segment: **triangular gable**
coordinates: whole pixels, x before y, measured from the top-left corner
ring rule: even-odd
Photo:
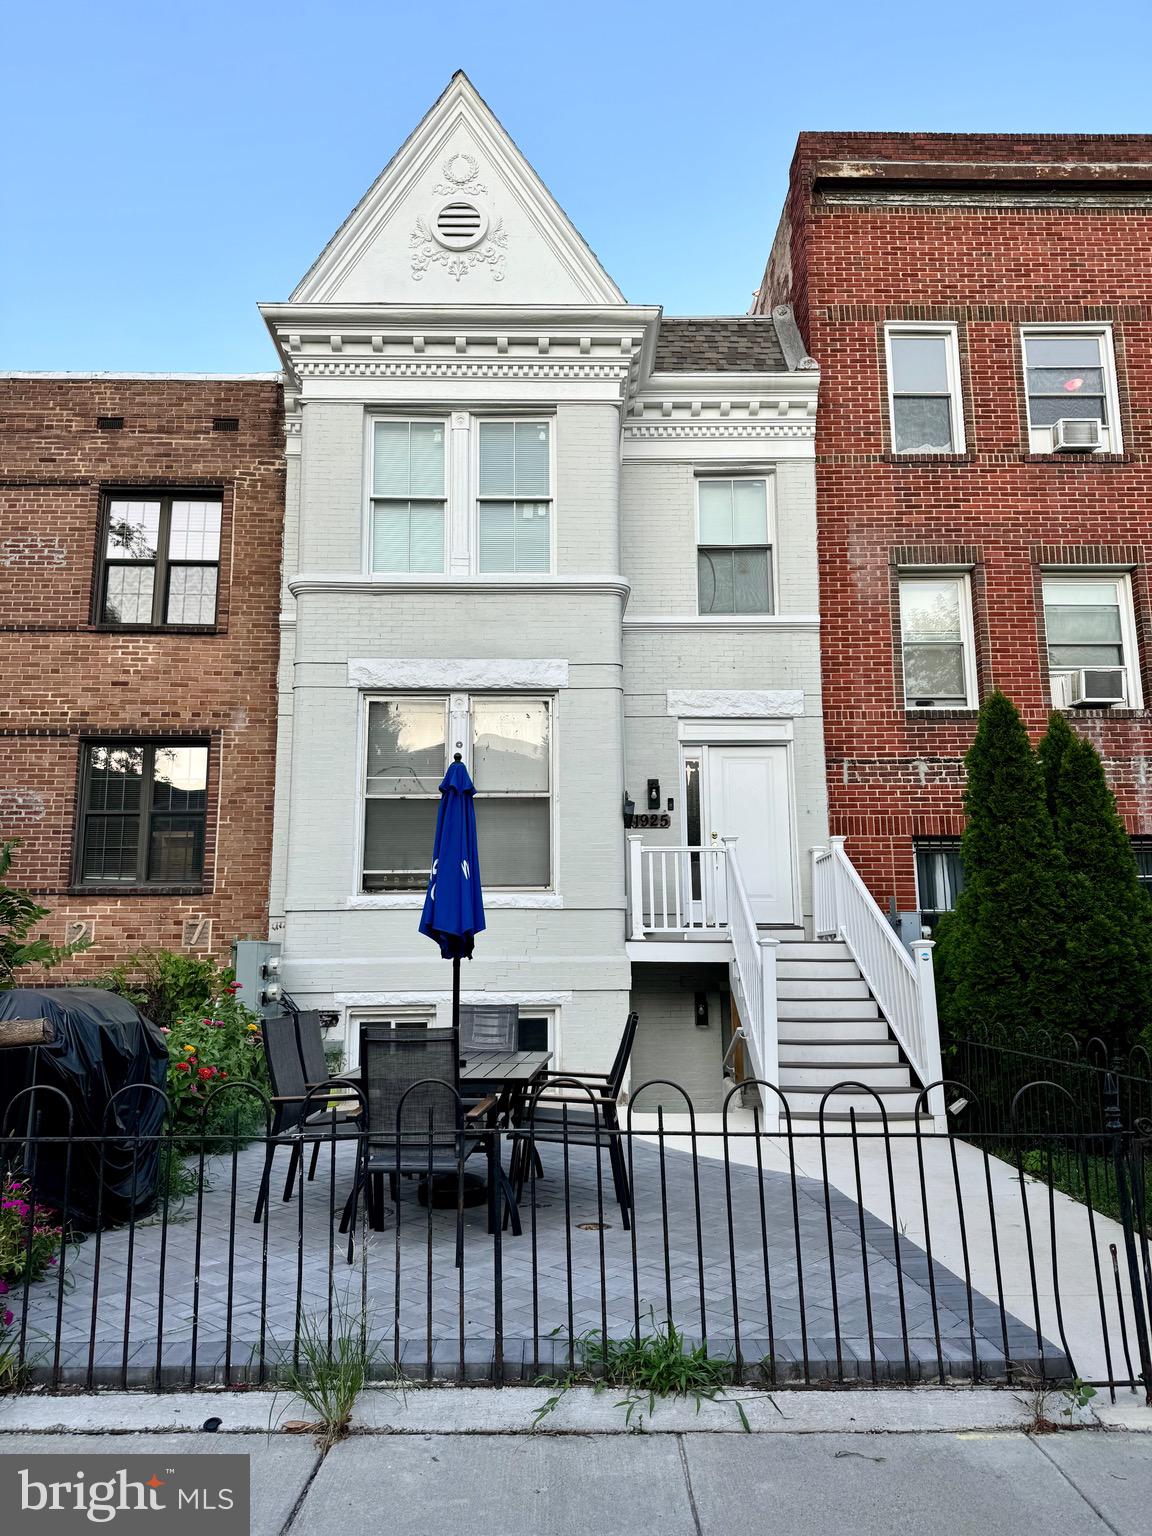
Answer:
[[[444,92],[345,221],[292,294],[291,302],[442,304],[623,304],[623,295],[463,72],[457,72]]]

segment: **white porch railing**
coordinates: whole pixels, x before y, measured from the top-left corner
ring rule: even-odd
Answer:
[[[777,940],[759,934],[739,866],[734,837],[709,846],[645,845],[640,834],[628,834],[629,933],[633,941],[702,937],[730,942],[730,983],[740,1034],[748,1055],[749,1076],[776,1085],[779,1069],[776,954]],[[779,1128],[779,1099],[772,1091],[763,1092],[762,1128],[771,1135]]]
[[[726,938],[728,894],[724,863],[728,852],[723,844],[704,846],[644,844],[640,834],[629,834],[629,897],[631,938],[639,939],[709,933],[718,940]]]
[[[843,837],[832,837],[830,850],[812,849],[814,925],[817,938],[838,938],[847,944],[874,997],[922,1084],[938,1084],[942,1074],[941,1053],[930,940],[916,941],[910,952],[890,925],[846,853]],[[935,1085],[929,1092],[927,1108],[940,1124],[945,1112],[943,1088]]]

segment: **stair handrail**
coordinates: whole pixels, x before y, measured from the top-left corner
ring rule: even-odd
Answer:
[[[725,864],[728,900],[728,927],[733,950],[732,978],[739,988],[739,1001],[744,1037],[749,1047],[754,1077],[774,1085],[778,1083],[779,1065],[776,953],[778,940],[760,934],[742,876],[736,849],[737,838],[726,836],[722,840],[726,851]],[[775,1095],[767,1095],[764,1106],[763,1129],[770,1134],[776,1129],[778,1101]]]
[[[921,939],[907,948],[884,915],[845,850],[844,836],[830,837],[830,849],[813,849],[813,896],[815,933],[820,937],[836,937],[846,944],[903,1051],[923,1084],[940,1084],[943,1073],[932,957],[933,941]],[[944,1099],[942,1086],[929,1089],[928,1110],[943,1125]]]

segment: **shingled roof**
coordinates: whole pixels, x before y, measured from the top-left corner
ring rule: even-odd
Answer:
[[[654,362],[654,372],[765,372],[784,371],[788,368],[772,318],[768,316],[742,316],[738,317],[666,317],[661,320]]]

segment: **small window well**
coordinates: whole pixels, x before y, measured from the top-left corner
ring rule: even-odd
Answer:
[[[124,418],[121,416],[98,416],[96,422],[97,429],[104,431],[118,431],[124,429]]]
[[[436,238],[442,244],[451,248],[463,249],[478,243],[487,231],[487,219],[480,209],[467,201],[454,201],[444,205],[436,216],[435,225]]]

